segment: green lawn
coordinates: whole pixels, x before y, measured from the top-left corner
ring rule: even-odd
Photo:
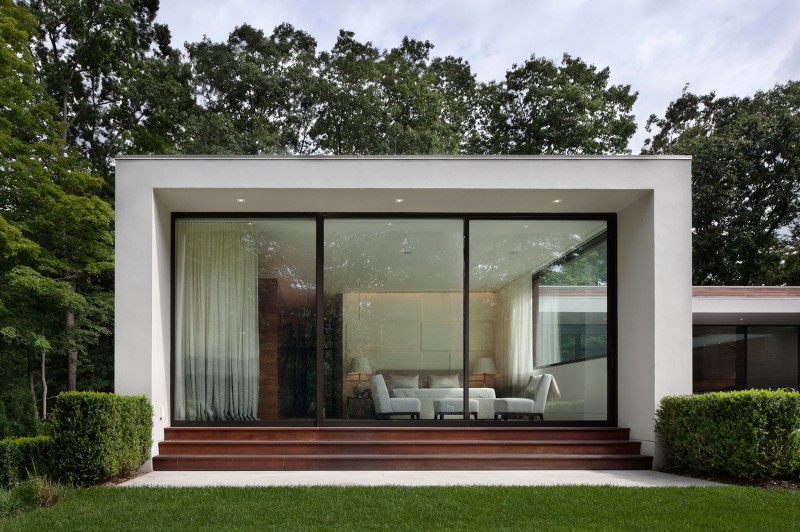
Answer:
[[[248,529],[303,530],[307,529],[348,530],[539,530],[543,529],[588,530],[797,530],[800,525],[800,492],[743,487],[666,488],[567,487],[432,487],[414,488],[394,487],[198,488],[94,488],[71,492],[64,503],[0,522],[1,530],[191,530]]]

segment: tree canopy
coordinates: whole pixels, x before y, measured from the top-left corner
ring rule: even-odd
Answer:
[[[695,284],[745,285],[797,283],[800,279],[795,240],[800,225],[800,82],[789,82],[748,97],[718,97],[714,94],[696,95],[686,89],[680,97],[669,105],[663,117],[650,116],[646,130],[654,135],[645,142],[644,154],[692,154],[693,246],[693,279]]]

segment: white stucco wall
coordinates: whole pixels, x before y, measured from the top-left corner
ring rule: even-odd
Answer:
[[[117,204],[115,391],[124,394],[146,394],[155,407],[154,441],[158,441],[169,424],[170,370],[170,217],[172,212],[362,212],[401,213],[421,212],[484,213],[618,213],[619,321],[618,371],[619,425],[631,427],[632,437],[644,441],[644,452],[656,453],[652,414],[662,395],[691,393],[691,303],[690,162],[687,157],[378,157],[374,158],[126,157],[117,160],[116,186]]]

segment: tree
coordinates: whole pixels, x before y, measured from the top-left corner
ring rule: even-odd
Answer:
[[[318,117],[310,132],[322,153],[359,155],[387,153],[388,149],[382,133],[382,125],[388,121],[380,87],[381,74],[378,67],[380,52],[370,43],[361,43],[354,39],[354,33],[341,30],[332,51],[320,53],[319,96],[320,101]]]
[[[685,88],[680,98],[670,103],[663,117],[650,116],[646,130],[655,134],[644,142],[643,154],[692,154],[693,238],[693,283],[698,284],[746,285],[759,284],[781,284],[790,280],[792,274],[789,268],[795,263],[788,234],[798,234],[800,210],[800,99],[800,82],[789,82],[765,92],[758,91],[753,97],[718,97],[713,93],[697,96]]]
[[[168,136],[177,124],[171,121],[175,116],[160,119],[166,106],[175,106],[190,96],[186,71],[175,64],[177,53],[169,47],[170,33],[165,26],[154,23],[159,0],[102,0],[90,2],[79,0],[30,0],[30,7],[37,20],[40,37],[35,43],[38,73],[48,92],[59,103],[59,133],[65,143],[78,149],[89,160],[91,173],[106,180],[104,195],[107,200],[113,201],[113,158],[120,153],[172,149],[169,142],[163,143],[152,139],[160,132]],[[164,102],[164,92],[183,81],[185,88],[176,100]],[[136,146],[135,140],[143,141],[141,146]]]
[[[0,372],[5,373],[21,361],[27,361],[28,384],[34,393],[32,360],[40,361],[43,369],[49,354],[67,355],[68,389],[76,389],[77,357],[87,344],[84,320],[86,311],[113,267],[112,214],[110,206],[96,195],[103,181],[88,175],[80,158],[73,155],[62,140],[58,110],[35,75],[34,60],[28,49],[34,44],[36,20],[25,6],[16,6],[9,0],[0,0],[0,93],[4,97],[0,110],[0,239],[6,246],[0,252],[0,342],[4,355],[0,361]],[[46,379],[42,369],[42,387],[46,389]]]
[[[603,154],[626,153],[628,142],[636,128],[631,110],[638,93],[630,94],[630,85],[609,85],[610,73],[609,67],[598,71],[596,67],[565,54],[560,65],[550,60],[533,56],[522,65],[514,65],[506,74],[504,82],[491,82],[480,87],[476,127],[467,143],[467,152],[479,154]]]
[[[311,153],[312,148],[308,134],[314,122],[314,71],[316,67],[316,41],[306,33],[295,29],[289,23],[278,26],[268,38],[262,31],[245,24],[234,29],[226,43],[215,43],[206,38],[200,42],[186,45],[195,77],[196,89],[202,108],[190,118],[184,146],[186,152],[238,153],[253,154],[289,152],[299,154]]]

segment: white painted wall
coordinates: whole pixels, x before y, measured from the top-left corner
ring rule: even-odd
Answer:
[[[618,213],[619,241],[619,425],[631,427],[633,437],[645,441],[645,452],[654,452],[653,415],[661,396],[691,392],[691,334],[690,163],[687,157],[378,157],[374,158],[152,157],[124,157],[117,160],[116,187],[116,288],[115,391],[125,394],[145,394],[152,399],[156,413],[154,439],[159,440],[169,422],[169,386],[170,212],[361,212],[403,213],[420,212],[483,213]],[[168,417],[159,419],[162,406]]]

